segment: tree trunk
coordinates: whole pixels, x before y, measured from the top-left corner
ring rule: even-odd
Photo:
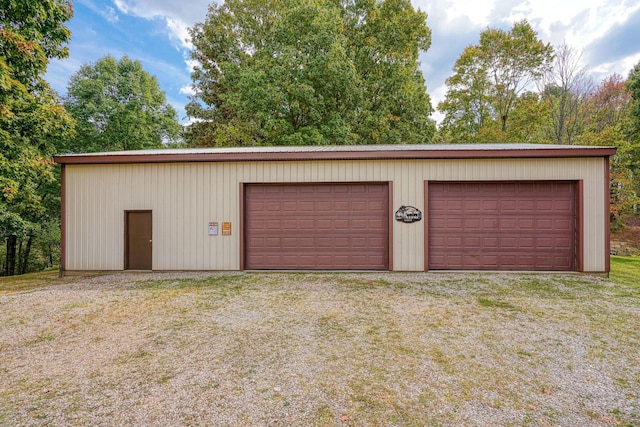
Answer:
[[[6,257],[5,272],[5,276],[13,276],[15,273],[16,249],[17,241],[17,236],[13,235],[8,236],[6,243]]]
[[[53,267],[53,249],[51,244],[49,244],[48,247],[48,256],[49,262],[48,266],[49,268]]]
[[[14,271],[15,269],[15,274],[20,274],[22,257],[23,247],[23,239],[20,239],[17,244],[16,247],[15,264]]]
[[[19,274],[25,274],[27,271],[28,261],[32,244],[33,240],[33,236],[30,235],[27,241],[26,248],[25,248],[21,258]]]

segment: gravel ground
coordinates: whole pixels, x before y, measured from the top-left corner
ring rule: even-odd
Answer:
[[[129,274],[119,273],[0,295],[0,426],[130,425],[145,426],[211,425],[220,426],[488,426],[640,426],[640,293],[601,278],[572,275],[385,273],[175,273]]]

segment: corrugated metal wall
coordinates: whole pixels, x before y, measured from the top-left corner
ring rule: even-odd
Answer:
[[[240,268],[240,183],[393,181],[393,210],[403,205],[413,205],[424,212],[424,181],[429,180],[584,180],[584,271],[605,271],[605,208],[604,159],[600,158],[566,159],[389,160],[329,161],[243,162],[97,165],[66,165],[66,270],[122,270],[124,265],[124,211],[129,210],[153,210],[153,270],[235,270]],[[424,228],[426,220],[411,224],[394,222],[393,237],[393,268],[399,271],[422,271],[424,267]],[[208,236],[208,222],[232,222],[232,236]]]

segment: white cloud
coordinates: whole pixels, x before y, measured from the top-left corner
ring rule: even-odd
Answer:
[[[480,27],[484,27],[490,24],[489,19],[489,15],[495,4],[495,0],[476,0],[472,2],[465,0],[449,0],[446,12],[448,22],[452,22],[457,20],[462,17],[466,18],[475,26]]]
[[[122,13],[129,14],[133,12],[129,5],[126,1],[122,0],[114,0],[114,3],[116,6]]]
[[[446,85],[442,84],[443,85],[438,86],[435,90],[431,91],[431,97],[434,108],[437,107],[438,103],[444,100],[446,93],[447,89]]]
[[[146,18],[167,17],[179,20],[191,25],[204,20],[208,6],[212,0],[191,0],[187,1],[165,0],[113,0],[117,7],[126,13]]]
[[[167,17],[166,22],[168,28],[170,32],[170,36],[173,40],[173,41],[178,43],[178,47],[189,49],[193,48],[188,31],[189,26],[181,20],[173,18]]]
[[[118,21],[118,16],[116,10],[113,8],[108,6],[99,13],[109,22],[114,23]]]
[[[193,86],[190,85],[188,86],[184,86],[179,89],[179,93],[182,94],[186,95],[191,96],[195,95],[195,89],[194,91]]]
[[[466,0],[412,0],[412,4],[428,14],[428,25],[447,28],[451,31],[458,29],[464,29],[457,26],[465,21],[467,27],[463,30],[468,31],[470,27],[480,28],[485,27],[490,24],[489,17],[491,11],[494,7],[496,0],[476,0],[472,1]],[[437,20],[431,19],[436,18]]]
[[[186,59],[185,62],[187,71],[191,74],[194,70],[196,66],[200,65],[199,61],[191,59]]]
[[[187,2],[181,2],[173,0],[113,0],[116,7],[123,13],[140,17],[147,19],[163,19],[166,24],[170,39],[179,44],[175,47],[181,48],[190,49],[194,46],[192,46],[188,32],[188,28],[205,19],[208,5],[211,0],[191,0]]]
[[[640,63],[640,52],[635,54],[621,59],[617,61],[599,64],[591,69],[591,73],[601,80],[615,73],[620,75],[624,78],[627,78],[628,73],[636,64]]]
[[[581,49],[587,46],[594,40],[601,37],[615,25],[624,22],[629,13],[637,9],[640,5],[630,7],[619,1],[584,0],[563,2],[555,0],[538,0],[529,2],[529,8],[518,19],[526,18],[536,23],[536,28],[541,36],[545,37],[555,44],[565,42],[577,49]]]

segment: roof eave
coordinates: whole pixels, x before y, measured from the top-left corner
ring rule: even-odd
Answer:
[[[219,153],[174,153],[164,154],[160,153],[146,154],[104,154],[58,155],[54,156],[54,162],[61,164],[117,164],[152,163],[209,162],[275,161],[349,160],[371,160],[378,159],[383,160],[406,159],[468,159],[491,158],[566,158],[589,157],[608,157],[615,154],[617,148],[611,147],[591,147],[587,148],[557,148],[489,150],[485,149],[447,150],[420,150],[342,151],[298,152],[241,152]]]

